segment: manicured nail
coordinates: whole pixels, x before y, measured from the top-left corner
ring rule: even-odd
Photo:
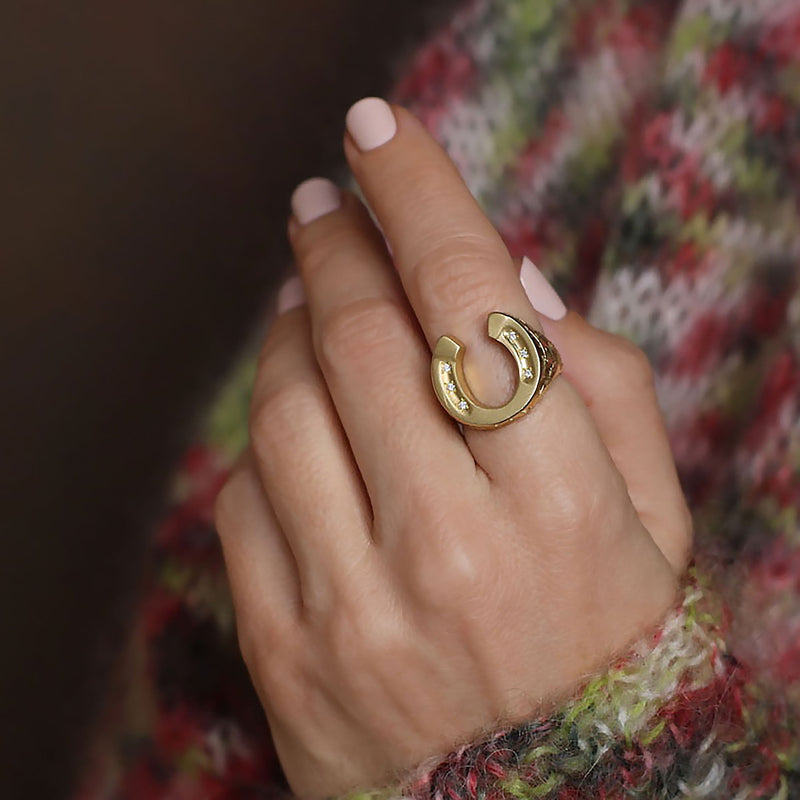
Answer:
[[[291,196],[291,207],[294,214],[300,224],[305,225],[322,216],[339,208],[341,204],[341,196],[338,187],[330,181],[324,178],[311,178],[298,185]]]
[[[535,310],[540,314],[552,320],[560,320],[566,315],[567,311],[565,304],[538,268],[525,256],[522,260],[520,272],[520,280],[529,299]]]
[[[375,97],[367,97],[356,102],[349,110],[346,115],[346,127],[350,134],[361,151],[367,151],[377,148],[392,139],[397,130],[397,124],[391,107],[383,99]]]
[[[292,276],[284,282],[278,293],[277,300],[277,313],[281,314],[306,302],[306,297],[301,278],[298,276]]]

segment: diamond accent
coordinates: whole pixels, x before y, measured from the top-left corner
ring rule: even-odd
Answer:
[[[520,351],[520,356],[524,358],[526,358],[530,355],[528,349],[523,347]]]
[[[463,400],[460,400],[458,404],[458,408],[461,410],[465,410],[469,408],[469,404],[466,400],[462,399]]]
[[[447,384],[447,389],[451,391],[455,391],[456,389],[456,384],[452,381]]]
[[[527,379],[531,379],[533,377],[533,373],[531,369],[527,368],[523,370],[523,377]]]
[[[442,368],[445,373],[450,373],[452,370],[452,366],[450,363],[444,362],[442,364]]]
[[[507,335],[509,340],[513,342],[517,341],[518,335],[516,332],[512,330],[513,331],[509,331]]]

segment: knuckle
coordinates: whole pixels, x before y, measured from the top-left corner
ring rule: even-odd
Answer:
[[[580,488],[576,483],[565,476],[563,479],[554,480],[547,486],[547,503],[548,515],[551,519],[553,529],[564,533],[569,532],[579,533],[590,528],[598,516],[598,501],[597,496]]]
[[[319,389],[304,381],[296,379],[277,383],[264,390],[257,406],[252,409],[249,423],[251,438],[254,447],[270,449],[293,443],[299,427],[304,419],[310,418],[319,412],[320,404]]]
[[[439,614],[452,613],[459,614],[470,607],[472,600],[480,600],[485,594],[484,587],[492,582],[493,560],[486,557],[468,543],[453,537],[446,545],[428,553],[424,557],[416,559],[411,572],[412,591],[417,602]]]
[[[339,664],[346,664],[354,659],[367,660],[373,664],[396,657],[402,645],[402,638],[399,634],[397,622],[378,608],[364,606],[356,608],[351,604],[344,604],[326,618],[325,625],[329,649]]]
[[[625,338],[618,335],[616,340],[615,367],[626,384],[633,384],[642,388],[650,388],[654,386],[654,371],[651,363],[645,352]]]
[[[298,265],[309,281],[314,281],[321,271],[330,269],[332,261],[351,249],[349,242],[350,234],[347,228],[338,227],[317,232],[320,234],[306,239],[298,254]]]
[[[338,307],[330,312],[320,327],[317,346],[320,362],[324,369],[334,368],[343,359],[367,365],[375,359],[385,360],[387,355],[401,346],[401,339],[409,325],[407,316],[395,301],[387,298],[361,298]]]
[[[411,271],[412,279],[426,313],[435,316],[452,309],[454,305],[466,311],[483,312],[496,294],[494,268],[498,260],[496,249],[483,235],[460,234],[452,236],[442,241],[422,255]]]
[[[288,672],[287,665],[296,660],[295,649],[289,632],[275,620],[271,620],[267,631],[264,625],[253,618],[252,614],[242,614],[237,610],[236,632],[239,650],[243,660],[251,675],[262,685],[267,686],[285,678]]]

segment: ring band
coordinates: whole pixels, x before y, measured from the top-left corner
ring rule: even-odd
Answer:
[[[495,311],[489,314],[487,323],[488,335],[506,347],[516,362],[519,374],[519,381],[514,394],[507,403],[499,407],[483,406],[473,395],[463,374],[464,344],[449,336],[441,336],[436,343],[431,362],[431,377],[437,398],[449,415],[464,425],[477,428],[490,429],[504,426],[528,413],[542,397],[554,379],[562,370],[562,360],[554,344],[541,333],[532,329],[523,321],[504,313]]]

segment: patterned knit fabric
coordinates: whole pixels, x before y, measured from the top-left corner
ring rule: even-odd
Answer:
[[[597,800],[617,798],[800,798],[800,125],[800,0],[477,0],[466,5],[401,66],[392,99],[412,109],[447,148],[514,255],[528,254],[546,272],[569,305],[598,325],[632,338],[650,356],[680,473],[695,516],[697,553],[679,604],[654,634],[589,682],[559,711],[459,748],[440,763],[425,764],[390,788],[364,787],[363,797]],[[205,436],[186,456],[174,487],[172,510],[155,533],[149,582],[104,728],[79,795],[83,798],[256,798],[286,794],[263,714],[238,656],[231,605],[212,521],[213,498],[246,438],[247,401],[255,363],[251,354],[238,366],[211,412]]]

